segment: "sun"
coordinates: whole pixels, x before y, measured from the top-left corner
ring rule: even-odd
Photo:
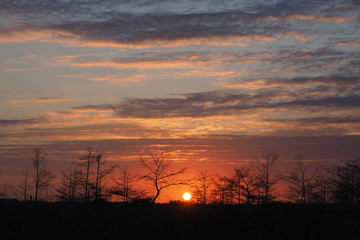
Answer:
[[[185,192],[182,197],[183,197],[184,200],[189,201],[192,197],[192,196],[189,192]]]

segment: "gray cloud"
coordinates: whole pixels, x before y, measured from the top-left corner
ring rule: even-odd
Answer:
[[[267,121],[282,122],[291,122],[298,123],[306,125],[311,124],[329,124],[327,123],[333,124],[331,123],[340,124],[348,124],[346,123],[354,124],[352,123],[359,124],[360,122],[360,115],[356,116],[345,116],[337,117],[339,116],[319,117],[311,117],[307,118],[289,119],[284,118],[274,119],[267,119]]]
[[[44,125],[44,127],[40,128],[31,127],[31,125],[25,125],[22,129],[12,133],[11,134],[5,133],[3,137],[5,140],[8,136],[13,139],[19,139],[24,140],[29,139],[33,140],[46,139],[55,139],[59,140],[66,141],[70,139],[103,139],[116,137],[135,138],[149,138],[158,137],[156,138],[166,137],[173,132],[170,130],[157,128],[153,128],[145,127],[139,124],[133,123],[115,123],[113,124],[109,123],[107,124],[86,124],[78,126],[70,127],[58,127],[48,126]]]
[[[307,107],[321,107],[325,108],[329,107],[342,108],[360,107],[360,95],[351,95],[349,96],[339,96],[329,97],[317,99],[299,99],[287,102],[280,103],[276,104],[273,104],[272,107],[296,107],[294,106],[302,107],[300,106]]]
[[[291,109],[318,108],[318,107],[325,108],[341,109],[356,108],[360,107],[360,95],[334,96],[328,96],[308,98],[300,98],[291,100],[291,93],[287,92],[288,98],[278,99],[273,97],[278,97],[285,93],[281,91],[272,90],[264,92],[252,95],[233,91],[220,91],[184,94],[177,98],[156,98],[152,99],[132,98],[126,99],[117,105],[91,105],[78,107],[75,109],[92,110],[103,110],[105,109],[113,111],[115,115],[123,117],[156,118],[179,117],[201,117],[223,115],[238,115],[245,111],[254,110],[285,108]],[[296,93],[292,95],[295,97]]]
[[[0,126],[4,127],[11,126],[24,125],[28,125],[44,123],[48,122],[48,119],[45,117],[39,117],[37,118],[16,119],[1,119],[0,122]]]
[[[0,8],[5,13],[3,29],[0,29],[3,33],[28,30],[60,30],[71,35],[66,37],[83,39],[89,41],[97,41],[127,43],[138,43],[157,40],[168,41],[182,39],[234,36],[260,35],[271,36],[292,30],[309,32],[300,25],[283,23],[282,19],[287,20],[286,17],[298,14],[302,14],[310,16],[316,16],[326,7],[341,6],[351,3],[351,1],[336,1],[336,3],[328,3],[328,1],[272,1],[246,1],[242,4],[235,1],[196,1],[196,4],[191,1],[146,1],[142,0],[134,1],[74,1],[12,1],[8,0],[0,2]],[[347,16],[349,9],[343,8],[336,11],[334,16]],[[329,9],[326,14],[332,16]],[[323,4],[322,8],[318,7]]]

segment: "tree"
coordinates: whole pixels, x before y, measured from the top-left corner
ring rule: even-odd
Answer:
[[[342,203],[351,203],[360,204],[360,158],[358,159],[346,161],[341,164],[334,165],[326,170],[331,174],[330,184],[332,187],[332,195],[335,202]]]
[[[246,204],[249,205],[252,203],[255,198],[255,192],[261,187],[261,183],[260,180],[256,174],[254,169],[249,166],[244,166],[240,167],[236,167],[234,170],[234,175],[230,178],[228,180],[233,190],[233,193],[238,203],[242,202],[241,201],[242,196],[243,197]]]
[[[255,157],[255,161],[254,166],[257,172],[257,175],[259,179],[261,187],[259,192],[259,196],[261,200],[262,203],[267,203],[275,198],[276,197],[272,194],[273,186],[278,180],[278,176],[274,176],[273,173],[273,168],[274,164],[278,159],[278,155],[274,152],[268,151],[262,153],[261,157]]]
[[[85,167],[85,173],[84,192],[84,199],[85,201],[89,201],[90,195],[89,197],[90,191],[90,170],[92,165],[95,161],[94,156],[95,158],[95,153],[92,146],[88,146],[87,151],[87,153],[82,156],[79,157],[82,162],[83,160],[83,163],[79,164],[84,167]]]
[[[155,189],[155,193],[152,199],[152,203],[154,203],[160,195],[163,190],[170,187],[174,186],[188,184],[183,180],[177,177],[182,174],[186,171],[186,167],[179,170],[174,170],[170,167],[172,162],[169,158],[169,154],[165,151],[161,150],[160,151],[152,153],[146,158],[140,155],[140,165],[148,171],[141,178],[150,183]]]
[[[137,175],[133,176],[129,173],[127,166],[122,167],[118,166],[119,170],[120,168],[120,173],[118,177],[117,178],[113,178],[113,180],[116,185],[109,190],[110,194],[121,196],[123,202],[127,202],[131,200],[142,198],[145,194],[144,192],[136,190],[133,188],[132,183],[136,182],[138,179]]]
[[[28,187],[28,178],[30,174],[30,173],[27,167],[25,167],[22,172],[23,177],[24,175],[24,180],[23,184],[24,182],[22,189],[23,197],[23,201],[27,201]]]
[[[213,201],[222,204],[227,203],[231,203],[231,202],[233,195],[232,189],[227,178],[226,177],[218,176],[215,178],[213,178],[213,182],[214,188],[212,191]]]
[[[208,200],[208,193],[210,188],[213,184],[213,178],[212,174],[209,174],[208,171],[204,170],[199,170],[198,173],[198,175],[195,181],[195,190],[194,192],[198,202],[204,204],[206,204]]]
[[[62,170],[62,182],[60,187],[56,189],[57,193],[57,197],[59,200],[66,201],[70,201],[74,202],[83,199],[83,190],[85,179],[84,181],[84,176],[83,172],[71,163],[71,166],[66,169],[67,170]]]
[[[234,171],[235,172],[231,177],[227,178],[226,179],[231,189],[232,194],[234,199],[237,203],[238,204],[240,204],[242,200],[242,196],[243,194],[242,192],[244,188],[243,183],[241,176],[241,175],[238,174],[238,170],[237,172],[235,168]]]
[[[106,164],[107,163],[103,160],[102,160],[104,153],[105,152],[100,152],[102,153],[96,153],[94,156],[94,161],[96,165],[96,170],[95,189],[95,200],[99,200],[103,195],[103,190],[102,181],[105,176],[109,175],[113,171],[116,166],[117,165],[114,165],[107,169],[102,169],[102,166]]]
[[[311,202],[313,184],[311,180],[308,176],[308,171],[312,164],[308,162],[308,164],[304,163],[304,156],[299,152],[295,157],[296,163],[293,169],[288,171],[288,173],[283,175],[283,179],[288,183],[288,187],[286,190],[285,196],[289,199],[301,204],[305,204]]]
[[[33,155],[31,158],[32,163],[34,171],[35,171],[34,175],[35,195],[35,202],[37,202],[39,197],[39,194],[44,191],[46,191],[51,184],[52,179],[55,177],[50,171],[47,166],[46,155],[46,153],[40,148],[34,148],[33,151]]]
[[[331,186],[330,182],[329,175],[326,170],[322,167],[317,167],[313,173],[312,176],[313,182],[313,186],[311,195],[312,202],[319,203],[323,203],[321,204],[327,203],[330,201],[331,195],[330,197],[331,191]]]

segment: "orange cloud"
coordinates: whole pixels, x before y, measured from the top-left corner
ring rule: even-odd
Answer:
[[[83,67],[108,67],[125,68],[148,69],[154,69],[177,68],[184,68],[193,67],[194,63],[182,60],[163,61],[159,60],[153,60],[145,61],[140,60],[136,61],[123,62],[107,61],[93,61],[75,62],[67,63],[72,66]]]
[[[349,46],[360,47],[360,42],[358,41],[354,41],[344,42],[346,41],[342,41],[334,43],[334,45],[339,46]]]
[[[68,30],[53,29],[37,28],[33,27],[29,28],[24,27],[14,30],[10,30],[0,33],[0,42],[25,42],[30,41],[55,42],[67,46],[92,47],[110,47],[123,48],[140,49],[158,47],[170,48],[177,47],[181,47],[193,45],[210,46],[215,46],[219,47],[224,46],[236,46],[243,47],[247,46],[255,41],[272,41],[278,38],[269,35],[263,34],[235,35],[237,34],[220,36],[215,35],[207,37],[189,37],[185,39],[181,38],[169,39],[153,39],[149,40],[145,39],[140,41],[115,41],[110,38],[107,40],[102,40],[90,39],[80,34],[77,34]]]
[[[310,15],[294,14],[296,15],[280,16],[270,16],[267,18],[273,21],[285,21],[283,20],[290,21],[299,21],[297,20],[304,21],[313,21],[317,22],[336,23],[341,23],[353,21],[357,19],[359,17],[355,16],[322,16]]]
[[[60,98],[44,97],[40,97],[38,98],[24,99],[12,100],[8,102],[14,104],[21,103],[49,103],[60,102],[77,101],[76,99],[68,98]]]
[[[51,34],[50,32],[45,30],[40,30],[20,29],[22,30],[14,31],[8,31],[0,32],[0,42],[22,42],[33,41],[46,38],[52,35]]]
[[[103,81],[115,83],[123,83],[136,82],[140,82],[147,78],[149,76],[145,74],[137,74],[129,76],[125,76],[120,74],[114,74],[116,75],[111,75],[102,77],[90,78],[88,79],[95,81]]]
[[[76,99],[66,98],[57,98],[45,97],[41,97],[39,98],[35,98],[31,100],[34,102],[46,103],[59,102],[76,101]]]
[[[257,79],[255,80],[243,82],[233,83],[221,83],[220,82],[221,86],[231,88],[249,88],[258,89],[263,88],[265,87],[266,79]]]

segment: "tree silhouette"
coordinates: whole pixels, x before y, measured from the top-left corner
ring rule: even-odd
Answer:
[[[170,187],[174,186],[188,184],[183,180],[177,177],[182,174],[186,171],[186,167],[179,170],[174,170],[170,167],[172,162],[169,158],[169,154],[164,150],[160,150],[160,151],[152,153],[146,158],[140,155],[140,165],[144,167],[147,171],[141,178],[148,182],[153,186],[155,190],[155,194],[152,198],[152,203],[154,203],[160,195],[163,190]]]
[[[92,165],[95,161],[95,153],[93,147],[89,146],[87,148],[87,153],[82,156],[79,157],[82,162],[80,165],[81,166],[85,167],[85,173],[84,192],[84,199],[85,201],[89,201],[90,197],[89,195],[90,193],[90,170]]]
[[[308,177],[308,171],[312,164],[310,163],[304,163],[304,156],[299,152],[295,157],[296,163],[293,169],[288,171],[288,173],[283,175],[283,179],[288,183],[288,187],[286,190],[285,196],[289,199],[293,200],[298,203],[303,204],[309,203],[312,199],[312,194],[313,184],[310,177]]]
[[[273,186],[278,180],[278,176],[274,176],[273,172],[273,168],[274,164],[278,159],[278,157],[277,153],[269,151],[262,153],[261,157],[255,157],[255,161],[254,166],[258,176],[260,182],[259,182],[261,186],[259,193],[259,197],[263,203],[267,203],[275,198],[276,197],[272,194]]]
[[[334,165],[327,169],[327,170],[332,176],[330,180],[330,184],[332,187],[332,193],[334,201],[340,203],[349,203],[360,204],[360,157],[359,159],[351,160],[343,162],[343,164]]]
[[[35,195],[35,202],[37,202],[39,197],[39,193],[47,189],[51,184],[52,179],[55,177],[49,170],[47,167],[46,157],[46,153],[40,148],[34,148],[33,151],[33,155],[31,159],[35,173],[34,174]]]
[[[110,194],[115,194],[113,195],[121,196],[123,202],[128,202],[129,200],[133,200],[141,198],[145,196],[145,192],[137,190],[133,188],[132,183],[136,182],[138,180],[138,176],[132,176],[128,170],[127,166],[122,167],[118,166],[116,166],[120,169],[120,173],[117,178],[113,178],[113,180],[115,184],[116,185],[109,190]]]
[[[235,174],[234,174],[231,176],[226,178],[230,188],[231,188],[232,196],[237,204],[240,204],[242,200],[243,190],[244,189],[243,182],[241,175],[238,174],[238,170],[237,172],[235,168]]]
[[[212,191],[213,200],[214,202],[222,204],[227,203],[231,203],[231,199],[233,198],[233,194],[231,186],[231,184],[229,184],[228,178],[223,176],[216,176],[213,180],[214,189]]]
[[[243,166],[239,167],[234,168],[234,175],[228,179],[229,182],[233,190],[237,202],[240,203],[242,196],[245,198],[245,202],[248,206],[252,203],[255,198],[255,193],[261,186],[261,184],[260,180],[256,174],[254,169],[249,166]]]
[[[102,159],[104,154],[104,152],[100,152],[102,153],[95,153],[94,157],[94,161],[96,165],[96,169],[95,188],[95,200],[102,198],[103,194],[103,190],[102,181],[105,176],[109,175],[113,171],[116,166],[117,165],[114,165],[107,169],[102,169],[102,166],[106,164],[106,163],[107,162]]]
[[[25,167],[22,172],[23,177],[24,177],[22,189],[23,197],[23,201],[26,201],[27,200],[28,190],[28,178],[30,174],[30,173],[27,167]]]
[[[331,190],[330,177],[328,173],[327,175],[327,170],[322,167],[316,167],[315,170],[312,175],[313,183],[312,194],[312,201],[316,203],[320,203],[324,204],[325,203],[329,203],[331,196]]]
[[[199,170],[198,172],[198,176],[196,177],[195,184],[195,191],[194,191],[197,202],[204,204],[207,204],[208,200],[208,195],[210,187],[213,185],[213,176],[206,170]]]
[[[75,164],[71,163],[71,166],[65,170],[62,170],[62,182],[60,187],[56,189],[57,193],[57,197],[59,200],[66,201],[71,201],[73,202],[78,201],[84,198],[83,193],[84,181],[85,183],[83,172],[79,169],[77,168]]]

